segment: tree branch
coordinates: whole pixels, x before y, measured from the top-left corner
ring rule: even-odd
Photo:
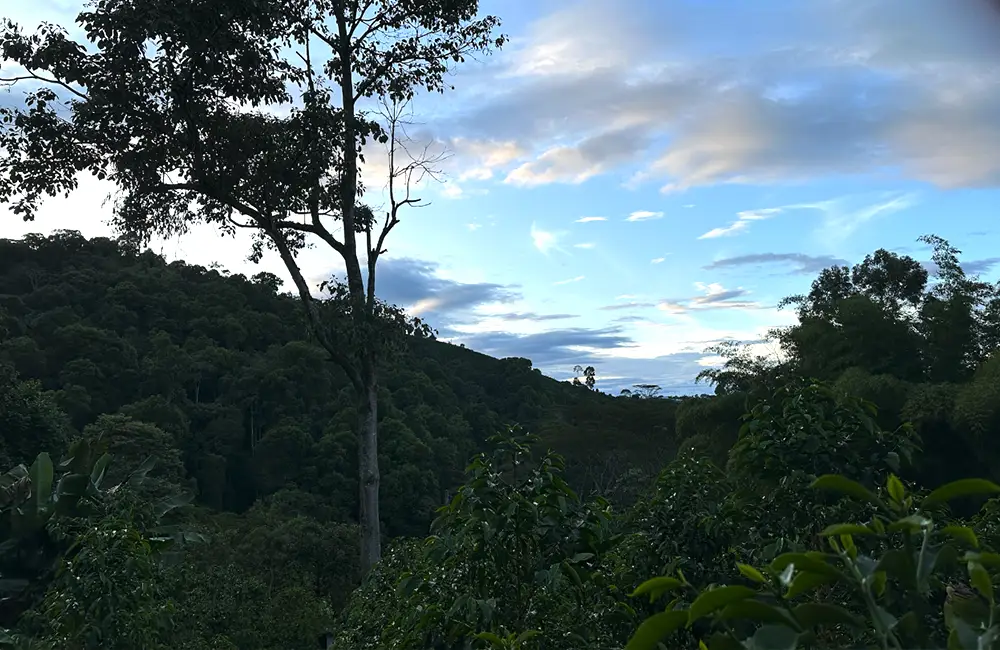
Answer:
[[[316,309],[315,301],[288,244],[276,229],[263,229],[274,244],[291,276],[300,296],[311,327],[321,345],[327,352],[335,363],[342,368],[355,389],[361,393],[364,387],[356,367],[344,353],[334,346],[326,332],[322,327],[322,323]]]
[[[29,69],[25,68],[27,75],[11,77],[0,77],[0,83],[7,83],[11,85],[19,81],[32,80],[36,80],[45,83],[58,86],[68,91],[80,99],[85,100],[89,99],[88,95],[73,88],[66,83],[57,79],[44,77],[36,73]]]

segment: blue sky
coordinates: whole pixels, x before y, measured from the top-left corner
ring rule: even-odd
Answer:
[[[458,69],[452,93],[416,98],[411,136],[450,156],[441,163],[444,181],[423,183],[416,189],[431,205],[409,211],[391,236],[379,276],[380,295],[426,318],[444,337],[492,355],[530,357],[547,375],[566,380],[577,363],[596,366],[600,388],[612,391],[640,382],[659,383],[666,393],[703,392],[692,379],[714,360],[703,350],[721,339],[756,340],[770,327],[794,323],[794,316],[774,307],[782,297],[806,290],[819,268],[858,260],[881,246],[925,260],[930,255],[915,241],[921,234],[938,233],[963,250],[963,259],[992,280],[1000,269],[1000,233],[994,213],[1000,197],[1000,14],[985,0],[764,0],[752,3],[716,0],[491,0],[481,10],[499,15],[511,40],[501,53]],[[87,178],[71,199],[52,199],[32,225],[13,218],[0,222],[0,237],[72,227],[88,235],[107,234],[103,197],[111,189]],[[211,230],[197,229],[182,239],[156,243],[158,253],[202,264],[217,262],[237,273],[260,270],[245,262],[246,240],[222,240]],[[44,0],[6,12],[31,28],[42,18],[67,25],[81,5],[70,0]],[[331,252],[320,248],[302,254],[303,268],[317,281],[339,268]],[[385,160],[372,150],[365,172],[369,185],[380,186]],[[279,259],[266,258],[260,266],[284,276]],[[367,198],[377,207],[382,199],[375,191]]]

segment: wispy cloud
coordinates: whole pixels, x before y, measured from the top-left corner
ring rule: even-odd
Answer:
[[[634,211],[625,220],[629,222],[635,222],[658,219],[663,217],[664,212],[644,211]]]
[[[821,240],[828,242],[843,242],[861,227],[874,219],[908,209],[918,203],[918,196],[913,193],[881,193],[873,197],[848,196],[812,203],[796,204],[788,208],[815,210],[823,212],[823,221],[816,233]]]
[[[595,247],[595,243],[591,242],[585,242],[581,243],[573,244],[574,248],[585,249],[592,249]]]
[[[847,265],[849,261],[836,257],[827,255],[819,256],[812,256],[800,253],[768,253],[750,254],[719,259],[703,267],[707,270],[712,270],[750,266],[760,266],[766,264],[789,264],[794,266],[792,273],[801,274],[812,274],[833,266]]]
[[[750,293],[741,287],[729,289],[718,283],[698,283],[694,286],[704,294],[688,298],[678,299],[666,299],[657,304],[657,308],[667,313],[678,315],[697,310],[734,309],[759,309],[761,305],[755,302],[743,299]]]
[[[731,222],[728,226],[715,228],[699,236],[698,239],[709,239],[733,235],[747,230],[749,226],[752,222],[770,218],[781,212],[781,208],[770,208],[766,209],[739,212],[737,220]]]
[[[598,222],[607,221],[607,217],[597,216],[586,216],[575,220],[576,223],[583,223]]]
[[[653,259],[651,261],[652,264],[659,264],[665,261],[666,258],[661,256]]]
[[[542,253],[545,254],[554,249],[558,250],[558,243],[559,235],[556,233],[540,229],[533,221],[530,231],[530,234],[534,247]]]
[[[555,282],[553,284],[557,286],[564,285],[581,281],[585,279],[585,275],[580,275],[573,278],[568,279]]]

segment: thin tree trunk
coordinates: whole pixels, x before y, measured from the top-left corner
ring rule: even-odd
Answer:
[[[361,567],[363,575],[367,575],[373,566],[380,560],[381,554],[379,499],[380,476],[378,458],[378,385],[375,364],[367,363],[363,372],[364,390],[359,401],[358,469],[359,473],[359,522],[361,530]]]

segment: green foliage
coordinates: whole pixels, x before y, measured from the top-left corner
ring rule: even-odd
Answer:
[[[45,393],[37,380],[24,381],[20,380],[14,366],[4,361],[0,351],[0,430],[3,434],[0,438],[0,468],[28,462],[45,450],[59,455],[65,450],[70,432],[68,420],[55,404],[51,396]]]
[[[934,521],[942,505],[956,498],[999,493],[1000,486],[985,480],[968,479],[943,486],[917,501],[893,474],[878,494],[841,475],[824,475],[813,482],[813,488],[832,491],[877,505],[878,510],[868,522],[832,524],[821,532],[830,550],[784,553],[762,568],[737,564],[738,573],[754,586],[730,585],[697,590],[682,576],[656,578],[640,585],[632,596],[648,596],[653,600],[668,592],[691,591],[689,607],[680,607],[676,597],[663,612],[647,619],[631,639],[626,650],[652,650],[660,640],[703,619],[711,622],[711,632],[700,641],[705,648],[786,648],[872,645],[882,648],[939,647],[958,648],[996,648],[1000,625],[990,569],[1000,569],[1000,556],[982,549],[973,529],[953,523],[939,528]],[[849,586],[851,598],[840,603],[816,596],[824,586]],[[971,588],[946,582],[963,563]],[[943,591],[946,595],[940,617],[934,615]]]
[[[22,619],[20,626],[32,639],[32,647],[98,648],[127,649],[140,647],[153,649],[174,647],[169,633],[173,604],[166,595],[164,573],[156,558],[156,548],[146,536],[131,509],[142,504],[124,504],[120,498],[101,517],[83,522],[69,522],[59,534],[73,540],[60,560],[42,601]]]
[[[562,459],[550,453],[533,462],[529,446],[535,440],[514,430],[510,436],[493,438],[496,449],[491,455],[477,455],[467,470],[468,478],[449,505],[444,507],[433,528],[434,534],[423,547],[405,546],[395,552],[389,566],[410,566],[400,574],[377,572],[374,582],[364,584],[353,599],[346,618],[356,626],[345,634],[343,647],[462,647],[475,634],[491,633],[478,638],[494,645],[527,641],[527,631],[537,631],[532,638],[553,648],[600,647],[606,633],[601,622],[586,615],[598,604],[613,605],[602,559],[617,539],[610,528],[611,512],[606,502],[583,503],[561,477]],[[378,619],[365,621],[351,611],[391,611],[383,599],[396,604],[398,613],[387,627],[379,627]],[[373,645],[352,645],[367,637]]]

